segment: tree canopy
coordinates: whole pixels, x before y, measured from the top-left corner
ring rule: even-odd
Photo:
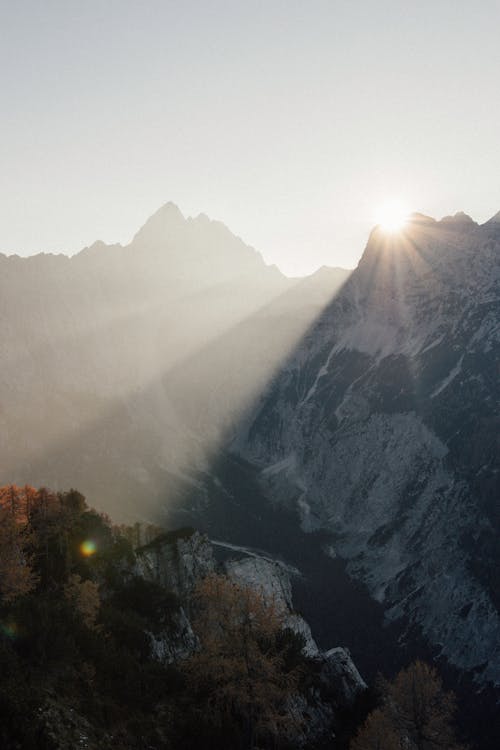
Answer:
[[[455,709],[455,700],[453,694],[445,691],[440,678],[435,668],[421,661],[417,661],[407,668],[400,671],[393,682],[384,682],[384,693],[382,706],[371,713],[350,746],[351,750],[464,750],[456,740],[453,724]]]

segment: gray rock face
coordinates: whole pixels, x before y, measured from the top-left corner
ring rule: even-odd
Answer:
[[[226,562],[225,567],[229,577],[239,583],[253,588],[261,593],[265,598],[279,607],[285,615],[284,627],[304,637],[303,654],[316,661],[320,667],[321,677],[330,692],[334,693],[336,706],[346,710],[352,708],[361,695],[367,690],[367,686],[355,666],[347,649],[340,647],[333,648],[325,652],[319,649],[313,637],[308,623],[299,615],[293,611],[290,577],[283,565],[261,558],[249,557]],[[318,703],[317,709],[320,714],[328,709],[319,705],[319,699],[315,698],[312,703]],[[294,710],[299,710],[296,704]]]
[[[312,635],[310,626],[302,617],[293,611],[292,591],[290,575],[282,564],[257,557],[247,557],[234,560],[230,560],[225,563],[225,571],[230,578],[240,584],[251,587],[260,593],[267,600],[273,603],[285,617],[284,626],[304,638],[304,644],[303,653],[309,657],[320,657],[320,651]]]
[[[158,661],[169,664],[189,657],[198,647],[199,643],[184,609],[181,607],[168,631],[158,635],[150,633],[151,647],[153,655]]]
[[[179,598],[181,606],[167,629],[159,634],[149,633],[153,655],[160,661],[170,663],[186,658],[198,647],[198,640],[192,628],[189,618],[190,598],[197,584],[206,576],[215,571],[216,566],[211,545],[206,537],[195,532],[179,536],[171,535],[161,538],[139,551],[136,558],[135,574],[160,585],[175,593]]]
[[[327,529],[334,536],[328,553],[346,558],[349,572],[366,583],[374,597],[385,605],[388,618],[409,617],[457,668],[476,671],[478,680],[500,684],[500,589],[494,573],[500,562],[499,465],[498,436],[500,396],[497,373],[500,356],[500,231],[496,222],[481,226],[462,220],[437,222],[417,216],[400,237],[388,237],[374,229],[359,266],[319,318],[272,382],[245,430],[233,444],[242,455],[262,468],[262,480],[279,502],[298,510],[304,530]]]
[[[225,569],[228,576],[238,583],[255,589],[268,601],[273,603],[279,610],[286,612],[292,609],[292,596],[290,579],[283,566],[278,563],[273,563],[258,557],[248,557],[235,560],[226,561]]]
[[[174,539],[163,540],[160,538],[139,553],[137,561],[137,573],[147,579],[155,582],[174,592],[183,600],[189,599],[197,583],[209,574],[215,572],[216,566],[211,545],[207,537],[196,532]]]
[[[39,708],[37,717],[40,728],[40,734],[37,739],[55,750],[73,750],[77,748],[84,750],[111,750],[115,744],[112,737],[108,735],[103,735],[102,731],[97,731],[87,718],[75,711],[69,702],[48,697],[44,704]]]
[[[338,711],[351,709],[367,687],[345,649],[335,648],[327,652],[320,651],[305,620],[293,610],[290,570],[284,563],[261,557],[252,552],[226,561],[222,566],[218,566],[213,555],[213,547],[207,537],[196,532],[184,539],[160,538],[139,552],[136,573],[175,591],[181,599],[182,607],[167,632],[155,636],[151,635],[152,651],[160,661],[171,663],[187,657],[200,647],[189,620],[190,598],[197,583],[210,573],[222,572],[239,585],[252,588],[259,593],[283,615],[285,627],[302,636],[304,640],[303,652],[314,664],[314,669],[320,676],[325,695],[317,688],[309,690],[308,694],[297,694],[291,698],[287,707],[289,718],[289,737],[298,748],[332,735]]]
[[[323,667],[321,673],[322,677],[331,688],[332,685],[335,692],[337,705],[344,709],[352,707],[367,688],[366,684],[359,673],[350,655],[348,649],[341,647],[336,647],[327,651],[322,654],[323,660]]]

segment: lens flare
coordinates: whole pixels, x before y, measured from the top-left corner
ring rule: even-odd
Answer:
[[[12,640],[16,638],[18,634],[18,630],[17,626],[15,622],[10,621],[8,622],[0,622],[0,632],[7,637]]]
[[[81,554],[85,557],[90,557],[95,554],[97,548],[96,543],[92,540],[84,540],[80,546],[80,550]]]

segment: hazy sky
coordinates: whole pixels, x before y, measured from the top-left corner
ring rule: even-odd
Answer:
[[[160,205],[172,199],[187,216],[203,212],[222,221],[289,274],[309,272],[323,264],[353,266],[357,261],[380,203],[400,197],[409,207],[438,217],[462,209],[481,222],[500,209],[500,2],[459,0],[274,1],[150,0],[0,0],[0,251],[26,254],[38,251],[75,251],[97,239],[126,242]]]

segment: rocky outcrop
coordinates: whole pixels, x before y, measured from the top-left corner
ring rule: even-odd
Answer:
[[[211,545],[207,537],[191,529],[186,529],[160,536],[154,542],[137,550],[137,573],[148,580],[153,581],[172,591],[183,601],[188,601],[197,583],[209,574],[215,571],[216,565]]]
[[[315,742],[324,741],[327,737],[334,738],[336,722],[340,711],[352,711],[362,696],[367,690],[367,686],[353,662],[347,649],[339,647],[324,652],[319,649],[313,637],[308,623],[293,610],[290,576],[286,568],[282,563],[252,556],[226,562],[225,569],[230,578],[240,584],[252,587],[280,609],[284,615],[283,627],[291,630],[303,638],[303,654],[310,660],[312,670],[319,675],[323,690],[317,687],[309,689],[308,694],[298,694],[289,701],[290,726],[295,744],[309,746]]]
[[[337,706],[343,709],[351,709],[363,693],[367,690],[367,686],[356,667],[347,648],[337,647],[329,650],[321,654],[323,664],[321,671],[321,677],[329,688],[335,694],[335,702]]]
[[[197,584],[206,576],[215,572],[222,573],[241,586],[253,588],[277,608],[283,619],[283,627],[301,636],[303,640],[303,653],[310,662],[311,673],[319,675],[319,682],[305,694],[298,694],[289,700],[289,738],[298,747],[333,736],[339,712],[351,711],[367,689],[346,648],[335,648],[323,653],[318,647],[307,622],[293,610],[291,575],[300,575],[297,570],[278,560],[262,557],[253,552],[241,552],[222,563],[217,563],[214,554],[214,547],[206,536],[199,533],[186,531],[159,537],[152,543],[138,550],[136,573],[172,590],[178,595],[182,607],[166,631],[151,637],[152,652],[160,661],[171,663],[188,656],[200,646],[189,621],[190,599]]]
[[[162,633],[149,633],[152,652],[155,658],[159,661],[166,664],[170,664],[189,657],[198,647],[199,643],[186,614],[185,608],[181,606],[179,610],[173,617],[168,629]]]
[[[165,663],[171,663],[189,656],[199,645],[189,619],[190,599],[197,584],[209,574],[215,571],[216,566],[211,545],[206,537],[191,529],[186,529],[160,536],[153,542],[137,550],[134,573],[167,589],[175,594],[179,601],[179,608],[170,619],[168,628],[162,633],[149,633],[152,651],[157,659]]]
[[[238,583],[255,589],[267,600],[271,602],[282,612],[289,612],[292,608],[292,594],[290,577],[282,563],[274,562],[256,556],[228,560],[224,566],[225,571],[230,578]]]
[[[347,649],[340,647],[333,648],[325,652],[319,649],[313,637],[308,623],[299,615],[293,611],[291,583],[289,574],[284,564],[252,556],[226,562],[225,569],[228,575],[232,580],[255,589],[266,599],[276,605],[285,615],[284,626],[302,637],[304,641],[303,653],[320,664],[321,676],[328,688],[333,688],[339,696],[339,702],[343,708],[351,708],[368,687],[355,666]]]

